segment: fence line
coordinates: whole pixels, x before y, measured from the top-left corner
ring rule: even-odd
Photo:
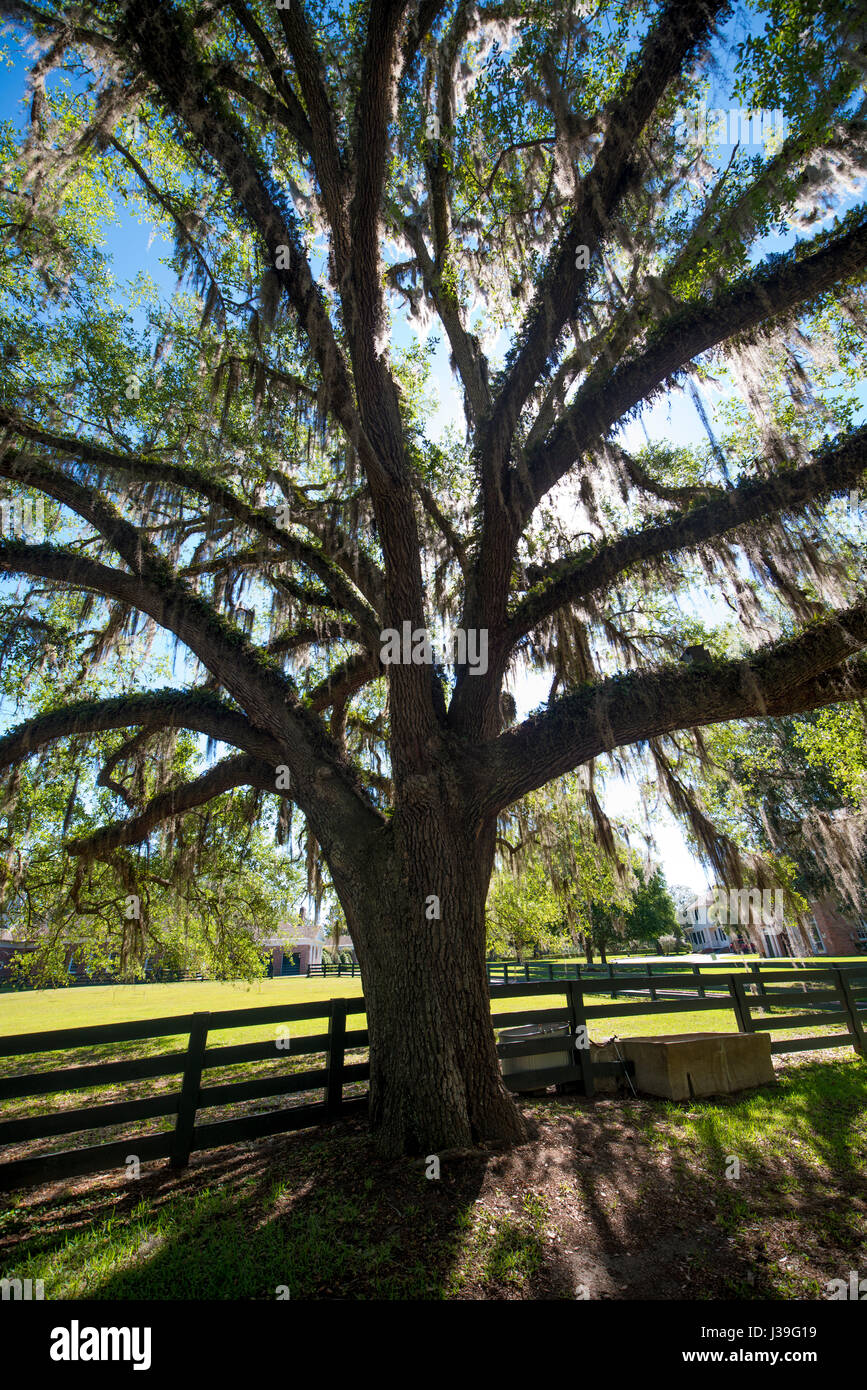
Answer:
[[[798,971],[800,975],[805,967],[790,958],[767,958],[760,961],[748,961],[741,957],[733,956],[727,959],[697,963],[678,962],[678,957],[671,957],[671,963],[621,962],[586,964],[576,961],[487,961],[489,984],[577,979],[628,979],[636,975],[648,976],[690,972],[698,979],[704,970],[713,974],[731,974],[733,966],[758,978],[764,971],[784,968]],[[867,970],[867,957],[864,962],[838,962],[833,959],[819,969],[840,968],[857,972]],[[335,973],[334,967],[328,967],[330,973]]]
[[[575,961],[488,961],[486,965],[489,984],[508,983],[522,980],[526,982],[594,978],[618,979],[636,974],[666,973],[672,970],[690,970],[698,977],[701,971],[731,973],[733,965],[757,975],[763,970],[778,968],[784,960],[791,960],[787,968],[798,969],[804,968],[790,957],[748,962],[738,955],[724,959],[691,964],[677,964],[678,957],[671,957],[672,965],[622,962],[586,964]],[[201,972],[160,969],[149,973],[141,980],[121,980],[107,972],[98,972],[92,975],[81,972],[71,974],[65,987],[90,987],[129,984],[208,982],[213,978]],[[292,970],[285,975],[272,978],[290,978],[296,976],[361,978],[361,969],[358,963],[328,963],[320,962]],[[41,989],[38,984],[0,982],[0,993]],[[860,964],[841,963],[841,968],[859,970]]]
[[[356,961],[349,964],[339,963],[320,963],[307,965],[305,974],[309,977],[345,976],[351,978],[361,977],[361,967]]]
[[[213,1012],[0,1037],[0,1057],[20,1057],[74,1048],[187,1036],[186,1050],[114,1062],[99,1062],[0,1077],[0,1101],[64,1093],[113,1083],[180,1076],[180,1088],[157,1096],[95,1104],[0,1122],[0,1145],[105,1128],[148,1118],[175,1116],[174,1130],[0,1162],[0,1189],[123,1166],[132,1148],[139,1160],[169,1159],[172,1167],[184,1168],[193,1152],[324,1123],[366,1110],[367,1095],[346,1097],[345,1086],[369,1080],[369,1061],[347,1062],[345,1053],[368,1046],[367,1028],[347,1028],[348,1020],[365,1012],[364,997]],[[862,966],[733,973],[706,980],[695,970],[522,981],[491,985],[493,1029],[530,1024],[558,1024],[568,1032],[497,1043],[500,1058],[567,1052],[570,1061],[503,1078],[511,1090],[556,1084],[579,1085],[586,1097],[594,1094],[594,1077],[622,1073],[624,1064],[592,1061],[589,1046],[576,1045],[580,1031],[595,1019],[732,1009],[739,1031],[748,1032],[831,1026],[845,1030],[816,1037],[772,1040],[773,1053],[851,1045],[864,1057],[867,1010],[867,962]],[[219,1068],[280,1056],[325,1055],[325,1065],[309,1070],[207,1085],[207,1073]],[[208,1047],[208,1035],[217,1030],[322,1019],[327,1028],[312,1035]],[[321,1090],[322,1101],[225,1120],[201,1123],[200,1113],[219,1106]],[[565,1001],[553,1007],[496,1011],[500,1001],[541,996]],[[594,995],[611,994],[614,980],[626,1002],[593,1002]]]

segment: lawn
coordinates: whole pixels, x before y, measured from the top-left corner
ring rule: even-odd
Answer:
[[[128,1021],[178,1016],[198,1011],[213,1011],[247,1007],[252,1008],[325,1000],[335,997],[357,997],[361,992],[361,980],[344,977],[280,977],[256,982],[205,982],[81,987],[77,986],[54,990],[13,992],[0,995],[0,1036]],[[245,1040],[255,1040],[257,1032],[245,1033]],[[274,1030],[266,1026],[265,1035]]]
[[[351,1122],[199,1155],[182,1174],[153,1166],[135,1182],[116,1172],[16,1194],[0,1221],[0,1267],[7,1277],[44,1279],[46,1299],[293,1299],[758,1299],[825,1299],[827,1283],[862,1267],[867,1231],[867,1071],[862,1063],[837,1056],[819,1061],[801,1057],[780,1069],[777,1084],[737,1096],[675,1104],[645,1099],[544,1099],[526,1105],[531,1139],[515,1150],[442,1155],[439,1179],[426,1178],[423,1160],[385,1161],[376,1154],[363,1123]]]
[[[13,993],[0,996],[0,1036],[139,1020],[186,1016],[194,1012],[287,1005],[329,1000],[336,997],[357,998],[363,993],[361,980],[341,977],[290,977],[254,982],[209,982],[87,987]],[[592,1019],[589,1029],[591,1040],[599,1043],[613,1036],[623,1037],[703,1031],[736,1031],[736,1020],[730,1006],[713,1009]],[[66,1050],[62,1055],[63,1066],[179,1050],[185,1042],[183,1034],[127,1044]],[[494,999],[491,1007],[497,1015],[563,1006],[564,994],[533,993],[531,986],[528,995]],[[209,1032],[208,1047],[273,1039],[277,1025],[272,1022]],[[23,1059],[0,1059],[0,1074],[61,1065],[59,1054],[44,1053]],[[293,1037],[309,1036],[323,1032],[324,1019],[293,1021],[288,1029]],[[616,997],[609,993],[586,993],[586,1003],[622,1005],[628,998],[621,990]],[[237,1067],[226,1079],[241,1079],[254,1073]],[[364,1027],[364,1015],[353,1016],[352,1027]],[[800,1029],[804,1036],[827,1030],[830,1024],[821,1029]],[[768,1015],[767,1026],[773,1029],[774,1015]]]
[[[324,1001],[336,997],[359,998],[362,981],[337,977],[319,978],[289,977],[253,983],[213,982],[128,986],[73,987],[65,990],[14,993],[0,997],[0,1035],[153,1018],[183,1017],[196,1012]],[[0,1076],[173,1054],[180,1057],[173,1072],[166,1076],[111,1083],[80,1089],[0,1101],[1,1119],[20,1119],[123,1100],[142,1099],[178,1093],[187,1035],[183,1034],[120,1043],[110,1042],[0,1060]],[[721,1007],[698,1011],[593,1019],[588,1030],[594,1043],[618,1037],[698,1031],[732,1031],[737,1027],[731,1008]],[[176,1122],[171,1114],[63,1135],[18,1142],[7,1147],[5,1158],[30,1157],[49,1152],[125,1140],[134,1153],[136,1138],[170,1130]],[[208,1068],[207,1086],[259,1080],[325,1067],[324,1052],[291,1056],[275,1046],[272,1057]],[[322,1088],[283,1096],[225,1100],[202,1110],[200,1124],[248,1116],[322,1100]],[[273,1022],[211,1031],[207,1047],[277,1040],[278,1025]],[[562,1006],[564,994],[533,993],[494,1001],[496,1014]],[[326,1032],[325,1018],[293,1021],[288,1027],[292,1037],[311,1037]],[[587,994],[588,1003],[623,1005],[622,991],[615,1001],[609,994]],[[365,1094],[366,1082],[357,1080],[346,1087],[346,1097]],[[347,1051],[347,1061],[364,1061],[366,1049]],[[363,1028],[363,1014],[352,1017],[350,1027]],[[800,1028],[801,1034],[826,1032],[826,1028]]]
[[[596,1298],[821,1298],[827,1280],[848,1277],[867,1241],[867,1069],[847,1050],[778,1060],[777,1085],[735,1096],[675,1105],[642,1097],[522,1099],[532,1138],[516,1151],[441,1155],[441,1178],[431,1181],[420,1161],[383,1162],[373,1148],[363,1122],[354,1121],[197,1154],[183,1173],[145,1163],[137,1180],[120,1170],[12,1193],[0,1218],[0,1266],[5,1276],[44,1280],[46,1298],[217,1299],[323,1298],[550,1299]],[[0,996],[0,1034],[361,995],[360,980],[289,978],[253,983],[204,983],[82,988]],[[591,1038],[735,1028],[731,1009],[601,1019],[591,1022]],[[4,1118],[177,1089],[177,1076],[0,1104]],[[0,1061],[0,1073],[177,1050],[184,1038],[147,1040]],[[170,1115],[112,1129],[34,1141],[27,1154],[125,1138],[172,1127]],[[208,1084],[318,1065],[315,1057],[276,1057],[209,1071]],[[209,1044],[274,1038],[274,1023],[213,1033]],[[272,1109],[279,1098],[208,1110],[207,1121]],[[559,996],[496,1000],[497,1013],[558,1005]],[[292,1023],[297,1036],[323,1032],[322,1020]]]
[[[359,997],[363,987],[359,978],[331,976],[326,978],[297,976],[248,982],[203,982],[81,987],[0,994],[0,1036],[118,1022],[187,1015],[193,1012],[260,1007],[326,1000],[336,997]],[[650,1031],[683,1032],[696,1030],[698,1018],[706,1031],[727,1030],[734,1026],[730,1009],[611,1021],[611,1025],[625,1036]],[[551,1006],[551,997],[542,995],[533,998],[504,1000],[496,1007],[505,1011]],[[819,968],[845,961],[867,963],[862,956],[847,958],[818,958],[804,962],[808,967]],[[244,1031],[244,1042],[272,1035],[273,1024]],[[239,1040],[235,1030],[212,1034],[211,1042]],[[297,1025],[299,1034],[316,1032],[318,1023]],[[608,1026],[608,1020],[596,1020],[590,1034]],[[603,1002],[613,996],[593,994],[593,1002]],[[677,964],[676,956],[653,962]]]
[[[64,990],[11,993],[0,997],[0,1036],[138,1020],[181,1017],[198,1012],[327,1001],[334,996],[359,998],[362,984],[359,979],[289,977],[252,983],[214,982],[68,988]],[[297,1072],[325,1066],[324,1053],[289,1056],[277,1047],[278,1028],[286,1027],[293,1038],[320,1035],[328,1029],[324,1018],[279,1025],[271,1022],[209,1032],[208,1047],[275,1041],[273,1058],[208,1069],[207,1085],[265,1079],[279,1072]],[[0,1076],[185,1052],[188,1036],[183,1033],[124,1043],[111,1042],[0,1059]],[[123,1100],[143,1099],[180,1090],[180,1070],[162,1077],[83,1088],[54,1094],[0,1101],[0,1119],[15,1119]],[[23,1157],[129,1138],[133,1153],[136,1137],[166,1131],[174,1127],[174,1115],[11,1145],[4,1157]],[[205,1123],[263,1113],[287,1103],[284,1097],[209,1107],[201,1119]],[[304,1104],[320,1099],[322,1094],[307,1092],[290,1097],[288,1104]],[[348,1061],[363,1061],[366,1051],[347,1051]],[[360,1083],[346,1087],[346,1095],[360,1094],[365,1087]],[[353,1016],[350,1027],[364,1027],[363,1015]]]

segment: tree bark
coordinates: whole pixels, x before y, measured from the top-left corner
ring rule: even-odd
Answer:
[[[485,901],[493,858],[493,837],[468,833],[446,801],[398,813],[388,833],[388,856],[372,862],[363,912],[356,903],[346,905],[362,969],[370,1045],[370,1120],[380,1150],[390,1157],[408,1153],[430,1154],[485,1142],[520,1142],[526,1135],[524,1120],[503,1084],[492,1025],[486,962]]]

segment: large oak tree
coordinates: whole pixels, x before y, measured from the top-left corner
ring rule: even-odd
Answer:
[[[669,759],[670,743],[715,722],[790,714],[857,697],[867,688],[867,603],[857,538],[825,522],[829,500],[858,488],[867,466],[867,439],[830,388],[863,362],[867,210],[854,196],[864,165],[865,22],[861,8],[771,0],[763,12],[714,0],[584,4],[528,0],[366,0],[333,8],[308,0],[97,0],[84,6],[3,0],[0,11],[37,41],[29,130],[17,145],[7,133],[3,231],[9,247],[0,475],[21,495],[44,497],[53,537],[0,542],[0,570],[41,605],[78,593],[104,622],[91,662],[115,642],[160,629],[196,660],[201,680],[58,702],[0,739],[2,764],[13,767],[65,740],[107,739],[117,788],[126,759],[178,728],[226,745],[226,755],[135,800],[122,817],[64,845],[68,857],[91,863],[134,852],[189,812],[241,788],[299,807],[343,906],[362,967],[371,1041],[371,1122],[387,1152],[519,1139],[523,1121],[499,1079],[486,984],[484,908],[502,810],[550,780],[631,747],[649,749],[670,801],[713,839]],[[176,240],[176,265],[192,288],[169,304],[144,295],[133,327],[112,306],[85,189],[147,214]],[[705,417],[700,383],[732,371],[749,409],[706,448],[626,450],[621,427],[664,393],[686,388]],[[761,148],[702,149],[681,113],[697,110],[720,71],[747,104],[784,109],[787,133]],[[399,352],[393,337],[406,316],[437,323],[464,400],[465,431],[434,443],[425,429],[422,353]],[[487,639],[487,668],[380,661],[383,631],[433,629],[444,620]],[[740,643],[676,659],[696,628],[677,609],[677,595],[705,577],[738,615]],[[510,718],[505,682],[528,660],[551,675],[548,704],[519,724]],[[140,366],[149,330],[159,324],[157,363]],[[786,249],[761,258],[761,239],[777,231]]]

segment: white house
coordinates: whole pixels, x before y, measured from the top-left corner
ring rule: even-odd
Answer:
[[[321,965],[323,949],[333,950],[333,937],[327,925],[307,922],[305,910],[302,906],[297,920],[284,923],[280,934],[264,938],[262,946],[272,951],[272,975],[306,973],[309,966]],[[357,959],[351,937],[346,933],[339,938],[338,950],[350,952],[354,961]],[[288,948],[284,943],[288,941]]]

